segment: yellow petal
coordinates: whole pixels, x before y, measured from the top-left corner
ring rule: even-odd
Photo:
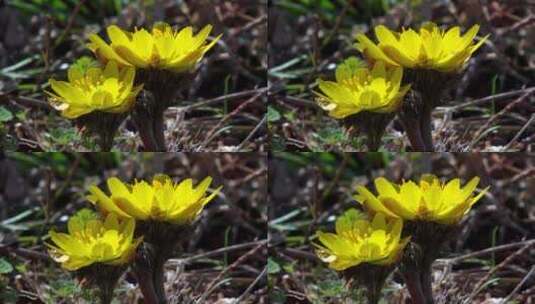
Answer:
[[[357,36],[356,37],[360,44],[361,50],[365,55],[370,57],[374,59],[374,60],[383,61],[391,65],[395,66],[399,66],[399,64],[390,59],[382,50],[363,34],[357,34]]]
[[[87,195],[87,199],[94,204],[95,204],[105,211],[108,212],[116,213],[121,216],[129,218],[131,216],[123,211],[115,205],[113,201],[106,195],[96,186],[92,186],[88,189],[92,195],[88,196]]]
[[[377,38],[380,44],[387,44],[391,45],[395,47],[398,45],[398,41],[394,34],[387,28],[383,25],[379,25],[375,27],[374,31]]]
[[[127,47],[120,45],[117,46],[114,46],[114,51],[121,56],[124,60],[128,62],[128,65],[132,65],[135,66],[139,68],[146,68],[149,64],[149,62],[135,53]]]
[[[354,196],[355,200],[356,200],[367,208],[379,213],[383,213],[391,217],[398,218],[399,216],[395,214],[384,206],[382,202],[377,199],[373,194],[364,187],[359,185],[357,188],[358,196]]]
[[[104,77],[107,78],[119,78],[119,72],[117,64],[115,61],[112,60],[107,63],[105,68],[103,72]]]
[[[412,68],[416,66],[417,62],[417,61],[411,58],[400,50],[400,49],[393,47],[389,45],[384,45],[386,46],[382,46],[382,49],[387,56],[393,60],[397,62],[396,66],[400,66],[400,65],[406,68]]]
[[[83,104],[85,97],[84,93],[78,88],[74,86],[69,83],[62,81],[57,81],[53,79],[50,79],[49,82],[52,88],[60,97],[64,98],[67,102],[71,104],[78,105]]]
[[[107,33],[110,39],[110,40],[113,45],[123,45],[128,47],[131,43],[129,38],[124,31],[115,25],[112,25],[107,27]]]
[[[131,64],[124,60],[103,40],[96,34],[89,35],[89,39],[92,43],[88,45],[91,50],[99,57],[106,60],[106,61],[110,60],[114,60],[123,65],[131,66]]]

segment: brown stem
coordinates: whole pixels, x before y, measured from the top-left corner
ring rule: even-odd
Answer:
[[[382,133],[384,132],[379,132],[369,131],[371,132],[367,134],[367,146],[369,151],[372,152],[377,152],[381,145]]]
[[[375,280],[370,280],[369,284],[367,286],[367,293],[368,303],[371,304],[378,304],[381,297],[381,292],[383,284],[377,284],[380,282],[371,282]]]
[[[101,289],[99,293],[100,303],[103,304],[109,304],[112,302],[113,296],[113,292],[110,293],[109,291]]]
[[[165,281],[164,276],[165,272],[164,269],[165,259],[160,256],[161,255],[156,255],[154,260],[153,273],[152,277],[155,290],[156,294],[158,298],[158,304],[166,304],[167,302],[164,285]]]
[[[153,271],[151,268],[150,254],[148,254],[146,250],[142,249],[138,249],[138,250],[133,268],[141,291],[143,295],[144,301],[145,304],[159,304],[158,297],[156,293],[153,281]]]
[[[98,140],[98,142],[102,152],[110,152],[113,145],[114,133],[113,131],[106,131],[102,133],[98,135],[97,134]]]
[[[143,274],[141,273],[137,273],[137,277],[139,286],[143,296],[144,303],[147,304],[158,304],[158,298],[154,289],[154,287],[152,279],[152,273],[147,273]]]
[[[113,299],[113,295],[115,287],[117,280],[101,280],[101,281],[97,283],[99,290],[99,295],[100,303],[103,304],[109,304],[111,303]]]
[[[426,304],[433,304],[434,300],[432,288],[432,262],[434,261],[429,261],[425,258],[421,266],[422,267],[420,275],[420,279],[423,295],[425,298]]]
[[[154,137],[158,150],[156,151],[160,151],[164,152],[167,151],[167,147],[165,139],[164,130],[164,109],[157,109],[154,114],[153,127]]]
[[[404,128],[406,132],[408,138],[411,144],[412,151],[417,152],[423,152],[427,151],[426,147],[422,138],[421,130],[420,127],[419,122],[411,120],[411,123],[407,123],[407,119],[404,122]]]
[[[153,129],[154,124],[150,116],[142,110],[138,110],[133,117],[134,120],[144,147],[144,151],[154,152],[158,151],[158,146],[155,139],[154,132],[154,127]]]
[[[424,296],[421,284],[420,276],[419,272],[415,271],[405,271],[403,274],[405,282],[411,296],[412,304],[426,304],[426,300]]]
[[[430,104],[430,99],[426,98],[423,101],[422,112],[420,118],[420,126],[423,143],[425,146],[425,151],[430,152],[434,152],[434,146],[432,136],[432,110],[433,108],[431,102]]]

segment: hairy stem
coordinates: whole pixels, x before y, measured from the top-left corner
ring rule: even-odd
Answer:
[[[423,292],[421,284],[420,275],[419,271],[405,271],[403,274],[405,283],[406,283],[409,292],[411,296],[412,304],[427,304]]]
[[[422,267],[420,275],[420,280],[422,288],[423,295],[427,304],[433,304],[434,300],[432,288],[432,262],[434,262],[429,260],[425,258],[421,266]]]
[[[143,299],[145,304],[159,304],[159,300],[157,295],[155,289],[153,281],[153,273],[151,253],[146,249],[148,248],[144,246],[136,252],[136,256],[135,261],[133,265],[133,269],[135,274],[141,291],[143,295]]]
[[[152,152],[159,151],[158,146],[155,139],[153,126],[154,124],[150,116],[151,115],[144,115],[147,113],[143,113],[143,109],[134,114],[134,118],[138,131],[144,147],[144,151],[148,151]]]
[[[372,131],[373,132],[368,133],[367,136],[367,142],[368,150],[371,152],[377,152],[381,145],[382,133],[382,132],[377,133]]]
[[[412,123],[407,123],[405,120],[404,125],[404,127],[408,138],[412,148],[412,151],[425,152],[427,151],[426,147],[422,138],[421,129],[420,130],[420,125],[416,120]]]
[[[145,304],[158,304],[159,302],[158,297],[155,291],[152,278],[152,273],[148,274],[142,274],[144,275],[138,274],[137,276],[140,289],[143,295],[143,299]]]
[[[381,297],[382,283],[377,282],[374,280],[370,280],[369,284],[367,286],[367,293],[368,303],[371,304],[378,304]]]
[[[115,287],[117,281],[105,280],[101,280],[103,281],[98,282],[99,294],[99,296],[101,304],[110,304],[113,299],[113,295]]]
[[[430,152],[434,152],[434,146],[432,136],[432,110],[433,108],[429,98],[424,98],[423,103],[422,110],[420,118],[420,126],[422,137],[423,143],[425,146],[425,151]]]
[[[154,259],[152,280],[153,280],[154,287],[158,300],[158,304],[166,304],[167,302],[164,285],[165,282],[164,275],[165,274],[164,269],[165,259],[157,252]]]
[[[153,129],[155,142],[157,146],[158,151],[163,151],[161,152],[167,151],[167,147],[165,139],[164,130],[164,109],[157,109],[154,114],[153,121]]]
[[[113,147],[114,131],[109,130],[111,131],[106,131],[98,135],[97,134],[98,142],[102,152],[107,152],[111,151],[112,145]]]

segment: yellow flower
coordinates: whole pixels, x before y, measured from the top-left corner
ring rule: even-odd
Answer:
[[[220,187],[206,197],[206,192],[213,178],[207,176],[197,187],[193,187],[192,179],[188,179],[184,180],[179,183],[174,184],[170,177],[165,175],[159,175],[154,177],[151,184],[143,181],[132,184],[125,184],[115,177],[109,178],[107,181],[108,188],[112,195],[108,196],[97,187],[93,185],[89,190],[91,194],[87,197],[91,202],[99,206],[102,211],[116,213],[120,216],[140,220],[151,220],[167,222],[178,225],[188,223],[194,220],[200,213],[205,205],[212,200],[222,187]]]
[[[379,265],[388,265],[397,262],[404,248],[409,241],[409,237],[402,239],[400,238],[403,224],[401,219],[387,219],[382,213],[377,213],[371,222],[367,220],[365,215],[355,209],[350,209],[337,219],[336,224],[336,233],[328,233],[318,232],[317,235],[319,239],[324,246],[318,246],[317,255],[325,262],[329,263],[329,267],[336,270],[344,270],[348,268],[356,266],[362,263],[367,263]]]
[[[115,214],[109,213],[104,221],[100,220],[95,213],[88,209],[83,209],[69,219],[68,224],[68,234],[51,231],[48,233],[55,245],[47,244],[50,248],[50,254],[55,261],[61,263],[62,267],[68,270],[73,271],[95,263],[102,263],[112,265],[122,265],[130,262],[142,238],[134,239],[133,236],[136,222],[132,219],[119,220]]]
[[[69,68],[68,73],[68,82],[50,79],[49,82],[54,93],[47,92],[51,97],[50,102],[57,110],[61,111],[61,115],[67,118],[72,119],[76,118],[94,111],[99,111],[113,113],[122,113],[131,109],[142,86],[133,87],[135,73],[135,69],[131,67],[119,68],[114,61],[109,61],[104,69],[97,67],[90,67],[85,71],[74,65]]]
[[[480,192],[477,196],[472,196],[479,182],[479,177],[474,177],[462,188],[459,178],[454,179],[446,183],[441,183],[439,179],[433,175],[424,175],[420,180],[419,185],[411,181],[404,182],[400,185],[390,183],[389,181],[382,177],[375,179],[375,185],[378,195],[376,196],[362,186],[357,187],[358,194],[353,197],[368,209],[375,212],[380,212],[392,217],[401,218],[405,220],[426,221],[449,225],[457,223],[486,192],[488,188]]]
[[[211,25],[205,26],[197,35],[193,35],[192,27],[187,27],[177,31],[172,29],[170,25],[165,23],[156,23],[150,32],[144,29],[127,32],[114,25],[109,26],[107,29],[108,36],[111,42],[108,44],[97,35],[93,34],[89,38],[91,42],[87,46],[103,61],[114,60],[121,64],[128,66],[134,66],[140,68],[148,68],[163,69],[178,73],[192,69],[201,60],[203,56],[219,39],[221,35],[208,44],[206,44],[206,40],[212,29]]]
[[[364,111],[368,111],[382,113],[389,113],[398,109],[402,102],[404,96],[410,87],[409,85],[400,87],[403,74],[403,69],[399,67],[391,68],[385,68],[384,62],[376,62],[372,70],[363,67],[361,62],[356,58],[353,57],[348,59],[336,69],[336,82],[319,80],[319,88],[325,95],[319,94],[318,102],[323,109],[329,111],[329,115],[335,118],[340,119]]]
[[[362,34],[358,34],[356,47],[368,58],[375,61],[379,60],[393,66],[400,66],[413,69],[427,69],[436,70],[442,72],[452,72],[461,69],[470,57],[484,42],[489,37],[488,35],[481,39],[477,44],[473,44],[473,40],[478,32],[479,26],[475,25],[468,30],[468,32],[461,36],[459,27],[457,26],[446,31],[440,29],[435,23],[427,22],[420,28],[419,33],[412,29],[404,30],[400,33],[391,31],[384,26],[380,25],[375,27],[375,33],[378,43],[376,44]]]

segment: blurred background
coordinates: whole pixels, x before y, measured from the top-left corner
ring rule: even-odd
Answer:
[[[176,181],[190,177],[197,183],[207,176],[213,177],[212,189],[222,185],[224,190],[204,210],[192,236],[182,242],[186,252],[166,263],[167,287],[170,303],[230,303],[237,299],[243,303],[266,303],[267,290],[263,273],[266,264],[267,210],[267,169],[266,156],[259,153],[221,154],[196,153],[192,154],[138,153],[125,154],[117,153],[12,153],[0,154],[0,303],[93,303],[89,290],[74,280],[70,274],[49,258],[44,243],[48,241],[47,232],[52,228],[65,232],[67,218],[81,208],[93,208],[85,198],[88,187],[95,184],[104,189],[107,177],[116,176],[127,183],[137,179],[151,179],[154,174],[162,173],[170,175]],[[134,276],[128,272],[116,290],[116,303],[143,303]]]
[[[354,47],[356,33],[364,33],[375,40],[373,29],[376,25],[383,24],[396,31],[411,27],[418,28],[423,22],[432,21],[445,28],[460,26],[463,33],[475,23],[481,26],[478,36],[490,35],[488,41],[473,55],[459,84],[449,91],[444,106],[434,111],[435,140],[438,151],[507,151],[531,150],[535,137],[535,87],[535,29],[534,16],[535,4],[530,0],[271,0],[269,8],[269,78],[272,93],[268,110],[269,129],[273,135],[271,141],[273,149],[281,151],[366,151],[362,137],[354,138],[348,136],[341,126],[316,104],[313,91],[317,91],[316,79],[333,80],[336,66],[349,56],[362,56]],[[406,150],[408,146],[400,124],[396,119],[389,127],[383,141],[383,148],[388,151]]]
[[[82,137],[70,121],[62,118],[48,104],[44,91],[49,89],[48,78],[65,79],[68,66],[82,56],[92,56],[86,45],[90,34],[97,33],[106,40],[105,28],[112,23],[130,31],[143,27],[151,28],[154,22],[164,21],[181,28],[192,24],[195,33],[207,24],[213,24],[212,36],[223,35],[215,47],[208,52],[195,76],[188,85],[184,85],[175,105],[166,112],[168,141],[173,151],[201,151],[214,150],[231,151],[239,146],[241,150],[265,150],[265,98],[267,59],[267,9],[265,1],[183,0],[0,0],[0,147],[10,150],[29,151],[95,151],[95,143]],[[115,147],[125,151],[139,150],[140,143],[135,134],[135,126],[128,120],[120,130]]]
[[[535,259],[535,154],[508,153],[295,153],[274,153],[270,160],[269,175],[269,227],[270,241],[268,271],[271,303],[363,303],[364,299],[358,290],[347,290],[342,279],[317,258],[314,252],[315,234],[317,230],[333,232],[335,218],[350,208],[360,208],[359,204],[352,199],[357,185],[363,185],[376,194],[372,181],[377,177],[383,176],[394,182],[411,179],[418,180],[423,173],[432,173],[445,180],[460,177],[463,184],[476,175],[480,177],[479,190],[490,185],[490,190],[472,209],[462,222],[458,237],[449,243],[442,256],[434,265],[436,303],[450,304],[473,303],[535,303],[535,279],[533,275]],[[411,302],[399,274],[395,272],[385,289],[383,303],[398,304]]]

